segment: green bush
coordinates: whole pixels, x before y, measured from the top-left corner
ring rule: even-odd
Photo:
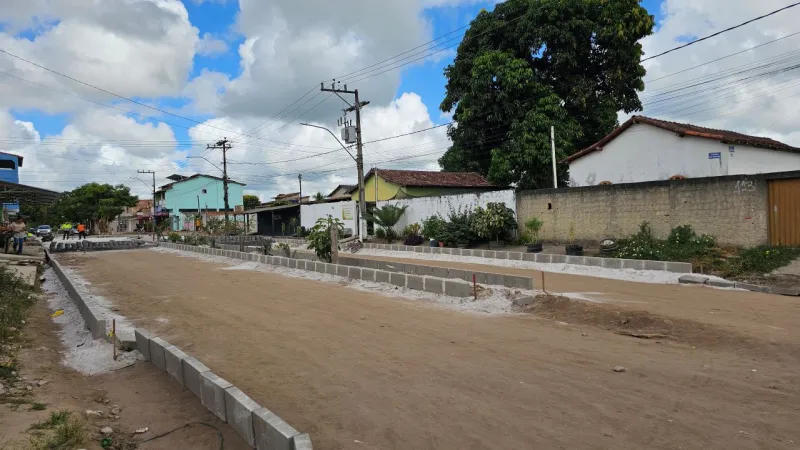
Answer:
[[[422,221],[422,232],[424,237],[428,239],[441,240],[444,229],[446,222],[441,216],[437,214],[427,218]]]
[[[478,207],[474,213],[474,230],[477,235],[482,238],[499,240],[508,238],[511,231],[516,229],[517,225],[514,216],[514,211],[509,208],[502,201],[497,203],[488,203],[486,208]]]
[[[168,236],[169,241],[173,243],[177,243],[177,242],[181,241],[181,235],[176,232],[170,232]]]
[[[730,274],[737,272],[743,274],[762,274],[769,273],[788,264],[794,259],[800,255],[800,250],[782,247],[759,246],[754,248],[744,249],[739,252],[739,257],[731,261]]]
[[[375,234],[376,238],[383,239],[385,239],[386,235],[385,229],[376,227],[375,232]]]
[[[539,241],[539,234],[543,225],[543,221],[537,217],[532,217],[525,222],[526,231],[521,234],[521,236],[526,243],[535,243]]]
[[[456,210],[452,209],[448,215],[448,219],[445,223],[442,232],[441,239],[446,245],[451,246],[464,243],[468,244],[475,241],[478,238],[474,231],[474,214],[468,208],[460,209]]]
[[[307,249],[313,249],[320,260],[330,262],[332,249],[331,232],[331,227],[338,227],[340,237],[344,231],[344,224],[336,218],[329,215],[325,218],[320,218],[312,228],[309,233],[307,239],[309,243]]]

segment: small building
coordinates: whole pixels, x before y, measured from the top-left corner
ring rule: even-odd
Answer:
[[[156,193],[156,215],[159,221],[166,219],[170,221],[170,229],[174,231],[188,230],[193,231],[196,226],[196,220],[199,216],[204,224],[212,215],[208,213],[223,213],[219,216],[225,215],[223,178],[202,174],[196,174],[191,176],[173,175],[167,178],[174,182],[162,186]],[[232,180],[228,180],[229,215],[233,219],[234,209],[243,207],[243,190],[244,184]]]
[[[351,199],[351,192],[359,186],[355,185],[339,185],[325,198],[328,200],[336,200]]]
[[[473,172],[451,172],[371,169],[365,176],[365,201],[373,204],[376,200],[383,201],[397,199],[446,195],[495,190],[500,189],[478,174]],[[358,186],[354,186],[350,191],[351,198],[355,201],[359,200]]]
[[[131,233],[140,230],[145,230],[148,224],[152,222],[153,204],[152,198],[147,200],[139,200],[135,206],[124,208],[123,212],[117,217],[117,224],[116,231],[120,233]]]
[[[300,198],[300,192],[296,192],[292,193],[284,194],[279,194],[275,197],[273,202],[267,204],[271,205],[292,204],[307,203],[309,202],[309,197],[307,196]]]
[[[23,164],[23,157],[18,155],[4,152],[0,152],[0,182],[19,184],[19,169]],[[12,212],[19,212],[19,203],[15,202],[11,203],[2,203],[2,208],[7,211]]]
[[[800,170],[800,149],[768,138],[746,135],[732,131],[712,129],[694,125],[667,121],[641,116],[634,116],[596,143],[568,157],[570,186],[584,186],[655,181],[679,178],[696,178],[735,175],[748,175]]]

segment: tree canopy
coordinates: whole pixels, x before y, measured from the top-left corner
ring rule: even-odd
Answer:
[[[454,145],[438,160],[444,171],[476,171],[495,183],[514,184],[520,189],[552,186],[550,146],[550,127],[555,126],[557,158],[561,159],[599,140],[616,126],[618,111],[632,112],[642,109],[637,93],[642,90],[645,71],[639,62],[643,54],[638,40],[652,33],[654,19],[636,0],[506,0],[490,12],[483,10],[473,21],[458,49],[456,59],[444,70],[447,80],[446,95],[440,107],[443,112],[453,112],[454,123],[447,131]],[[559,179],[564,182],[566,168],[560,167]]]
[[[62,221],[79,222],[93,222],[101,220],[109,221],[122,213],[125,207],[134,207],[139,198],[130,194],[130,188],[121,184],[114,186],[107,184],[89,183],[63,194],[51,208],[49,216],[53,226]]]
[[[245,210],[249,210],[258,207],[261,203],[259,196],[247,194],[243,196],[243,206]]]

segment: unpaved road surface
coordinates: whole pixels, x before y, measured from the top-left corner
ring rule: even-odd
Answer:
[[[334,284],[230,268],[222,264],[146,250],[57,256],[75,268],[126,316],[184,348],[300,430],[310,432],[316,449],[633,449],[652,448],[790,449],[800,444],[799,358],[763,356],[757,345],[771,346],[770,338],[739,351],[620,336],[594,326],[570,325],[528,314],[496,315],[452,312],[433,305],[361,291]],[[654,286],[659,296],[701,296],[701,290]],[[631,299],[648,287],[630,283],[628,295]],[[748,308],[728,312],[732,315],[755,316]],[[620,374],[611,370],[619,364],[628,369]],[[601,290],[593,283],[589,291]]]

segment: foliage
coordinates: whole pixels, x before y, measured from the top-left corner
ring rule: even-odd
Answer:
[[[397,233],[394,227],[405,212],[408,206],[386,205],[380,208],[374,208],[368,219],[374,222],[376,226],[379,226],[385,229],[385,237],[390,244],[397,236]]]
[[[287,257],[291,257],[291,248],[289,244],[281,242],[276,245],[277,250],[281,252]]]
[[[209,242],[209,238],[205,235],[196,233],[192,233],[183,237],[183,243],[187,245],[196,245],[194,246],[207,245]]]
[[[568,239],[570,244],[574,244],[576,239],[576,228],[575,223],[574,221],[570,221],[569,225],[568,234]],[[649,229],[649,224],[648,226],[648,231]],[[647,223],[646,221],[645,224]]]
[[[290,217],[288,223],[292,234],[296,233],[298,224],[298,218],[294,216]]]
[[[417,234],[410,234],[405,236],[404,241],[404,245],[410,246],[414,246],[422,244],[424,242],[424,238],[421,235]]]
[[[525,226],[526,230],[529,235],[529,240],[526,240],[531,243],[535,243],[539,242],[539,234],[543,225],[543,221],[537,217],[532,217],[525,222]]]
[[[441,216],[437,214],[427,218],[422,221],[422,232],[424,237],[428,239],[440,240],[442,236],[446,222]]]
[[[420,235],[421,228],[420,224],[416,223],[414,223],[406,226],[403,231],[402,235],[405,237],[412,235]]]
[[[330,262],[332,249],[331,234],[331,228],[336,227],[339,231],[340,236],[344,231],[344,224],[337,218],[328,215],[327,218],[322,218],[318,219],[315,225],[311,229],[307,238],[309,242],[308,249],[313,249],[320,260]]]
[[[317,192],[314,196],[314,200],[318,202],[321,201],[322,201],[326,198],[325,197],[321,192]]]
[[[462,209],[460,208],[457,210],[451,209],[448,215],[448,219],[444,225],[441,238],[440,240],[445,242],[445,244],[450,246],[460,244],[468,244],[476,240],[477,236],[474,230],[474,213],[466,208]]]
[[[173,243],[177,243],[177,242],[181,241],[181,236],[179,233],[175,232],[170,232],[168,236],[169,241]]]
[[[375,233],[375,237],[381,239],[385,239],[386,237],[386,231],[382,228],[377,228],[376,226]]]
[[[713,237],[705,235],[697,236],[691,225],[683,225],[672,229],[669,237],[665,240],[659,240],[654,237],[649,222],[643,222],[640,226],[638,232],[628,238],[618,240],[617,257],[629,259],[641,259],[650,260],[696,262],[706,259],[714,254],[715,241]]]
[[[136,205],[138,198],[130,194],[130,188],[120,184],[115,186],[108,184],[89,183],[63,194],[51,207],[49,216],[55,223],[50,225],[67,221],[75,223],[82,222],[87,223],[102,220],[109,221],[121,214],[126,207],[132,207]]]
[[[21,322],[27,319],[28,313],[34,302],[33,289],[20,279],[15,273],[10,271],[3,266],[0,266],[0,342],[6,344],[19,337],[21,332],[18,328]],[[0,370],[0,378],[4,375],[4,371]],[[0,348],[0,355],[2,355],[4,348]],[[0,365],[1,370],[5,366]]]
[[[220,235],[240,234],[244,232],[244,223],[231,220],[227,222],[222,218],[211,218],[207,220],[206,228],[211,234]]]
[[[447,80],[446,95],[440,106],[441,111],[452,112],[455,124],[447,129],[453,145],[439,161],[445,171],[475,171],[500,184],[514,183],[520,189],[551,187],[550,152],[550,126],[555,125],[557,159],[567,157],[566,149],[581,149],[597,141],[617,125],[617,111],[633,112],[642,109],[637,92],[643,90],[645,70],[640,63],[643,54],[639,40],[652,33],[654,20],[637,0],[594,0],[572,1],[548,0],[507,0],[498,4],[492,12],[481,11],[471,24],[459,46],[455,60],[444,70]],[[566,180],[566,167],[561,166],[559,180]]]
[[[262,251],[263,255],[271,255],[272,248],[273,242],[271,239],[266,239],[262,241]]]
[[[776,247],[761,246],[753,248],[745,249],[739,252],[739,259],[732,262],[731,272],[735,272],[749,274],[762,274],[769,273],[792,262],[792,260],[800,256],[800,250],[783,247]]]
[[[247,195],[243,195],[243,206],[245,211],[256,208],[261,204],[259,196],[246,194]]]
[[[492,239],[493,238],[499,241],[501,237],[507,238],[510,231],[516,229],[517,225],[514,216],[514,212],[502,202],[489,202],[485,209],[482,207],[477,207],[474,214],[474,230],[479,237]]]

